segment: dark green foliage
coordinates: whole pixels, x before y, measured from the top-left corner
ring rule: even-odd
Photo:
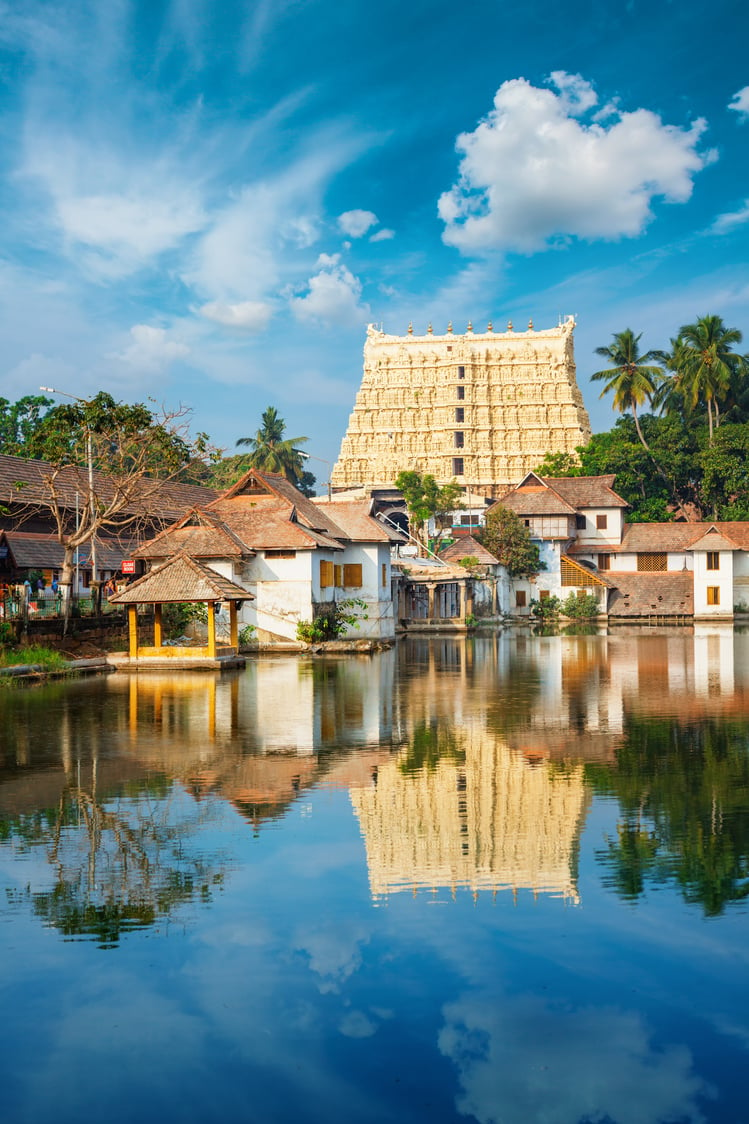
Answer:
[[[580,594],[571,592],[565,600],[560,604],[560,610],[563,615],[575,620],[586,620],[599,614],[601,610],[600,604],[595,595],[586,593]]]
[[[552,595],[547,598],[539,600],[531,599],[530,606],[531,613],[538,621],[547,622],[555,620],[559,616],[561,609],[561,603],[559,597]]]
[[[545,568],[540,559],[538,546],[531,541],[530,531],[519,517],[510,509],[497,504],[487,514],[485,526],[481,535],[482,544],[505,566],[512,577],[530,576],[538,573]]]
[[[650,886],[676,882],[687,901],[698,903],[709,917],[722,913],[728,903],[742,901],[749,897],[749,815],[746,808],[749,789],[749,728],[746,722],[711,719],[692,725],[673,719],[630,718],[622,744],[616,750],[616,767],[589,765],[586,773],[598,792],[615,795],[622,809],[617,834],[597,856],[606,868],[608,885],[626,899],[636,899]]]
[[[0,397],[0,454],[26,458],[32,455],[29,451],[30,444],[41,424],[45,413],[54,404],[52,399],[42,396],[25,396],[13,403]]]

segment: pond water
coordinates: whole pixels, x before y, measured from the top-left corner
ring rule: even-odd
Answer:
[[[286,657],[258,660],[240,672],[121,675],[0,693],[0,1101],[4,1124],[46,1121],[215,1121],[529,1124],[745,1122],[749,1035],[749,635],[736,629],[695,629],[539,637],[517,630],[479,638],[410,640],[374,657],[320,660]]]

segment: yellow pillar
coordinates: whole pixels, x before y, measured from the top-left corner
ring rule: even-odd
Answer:
[[[230,645],[238,651],[239,642],[238,639],[238,618],[237,605],[236,601],[230,601]]]
[[[138,637],[137,606],[130,604],[128,608],[129,638],[129,654],[131,659],[136,659],[138,655]]]
[[[208,602],[207,605],[208,657],[212,659],[216,658],[216,630],[215,607],[215,602]]]
[[[159,648],[162,646],[162,604],[156,604],[154,610],[154,647]]]

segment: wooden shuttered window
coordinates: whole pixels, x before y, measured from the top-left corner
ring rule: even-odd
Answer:
[[[336,588],[343,588],[343,564],[335,564],[334,568],[335,578],[335,583]]]
[[[354,564],[344,564],[343,569],[343,588],[359,588],[363,585],[362,578],[362,563],[356,563]]]
[[[320,584],[321,588],[330,587],[334,586],[334,566],[331,561],[321,560],[320,563]]]
[[[713,606],[720,606],[720,588],[713,586],[707,586],[707,604]]]

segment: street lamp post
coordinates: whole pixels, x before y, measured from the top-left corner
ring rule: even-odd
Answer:
[[[328,470],[327,489],[329,502],[332,498],[332,485],[331,481],[332,469],[331,462],[319,457],[300,450],[297,450],[302,458],[306,460],[310,459],[314,459],[326,464]]]
[[[87,424],[86,429],[86,446],[91,524],[92,528],[91,545],[92,583],[97,581],[97,571],[95,527],[95,513],[96,509],[93,485],[93,464],[91,431]],[[90,401],[49,386],[41,386],[39,389],[45,392],[67,397],[88,406]],[[76,574],[76,582],[79,579]]]

